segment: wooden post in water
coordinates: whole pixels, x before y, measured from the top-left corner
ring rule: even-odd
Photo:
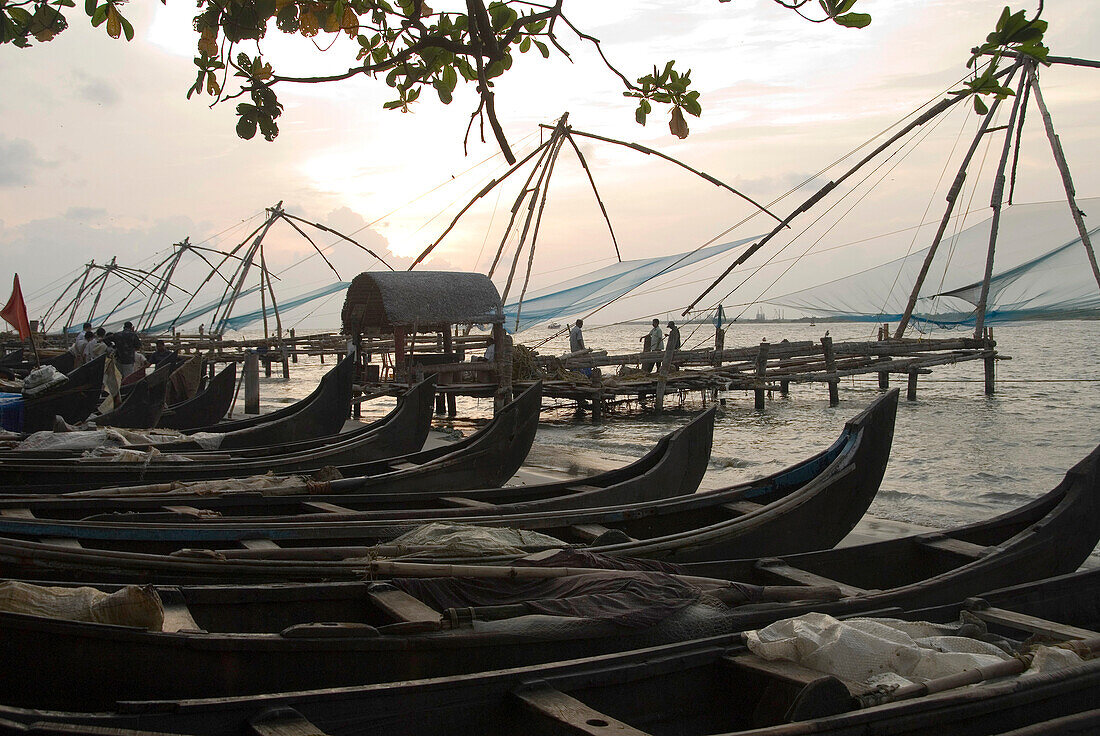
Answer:
[[[293,346],[291,358],[293,363],[298,363],[298,349],[295,334],[295,328],[291,327],[289,330],[290,339]]]
[[[657,389],[655,399],[655,412],[660,414],[663,410],[663,404],[668,374],[671,369],[672,357],[674,352],[671,341],[666,341],[666,345],[661,366],[658,372],[657,383]]]
[[[770,347],[766,340],[761,342],[757,355],[755,365],[754,407],[756,411],[761,412],[765,411],[765,392],[766,368]]]
[[[838,380],[836,374],[836,364],[832,338],[828,336],[821,337],[821,344],[823,348],[826,372],[829,376],[828,381],[828,389],[830,406],[837,406],[839,402],[838,389]]]
[[[455,353],[454,349],[453,336],[449,325],[443,332],[443,350],[447,357],[448,362],[460,362]],[[454,393],[446,393],[445,398],[447,416],[452,417],[456,416],[457,412],[456,407],[456,398]],[[440,383],[451,383],[453,374],[447,374],[446,379],[442,374],[439,378]]]
[[[435,397],[435,415],[443,415],[445,411],[445,406],[446,402],[443,394],[437,391]],[[449,341],[449,330],[439,332],[445,346]],[[437,387],[442,383],[443,379],[442,375],[437,375]],[[449,355],[449,351],[445,350],[444,352]]]
[[[497,387],[494,398],[494,414],[499,413],[507,403],[511,402],[512,394],[512,346],[511,337],[506,334],[502,324],[493,324],[492,333],[494,344],[494,359],[497,375]]]
[[[880,371],[878,374],[878,386],[880,390],[885,391],[889,389],[889,371]],[[889,323],[884,323],[880,329],[880,341],[884,341],[890,338]],[[890,356],[883,356],[883,361],[888,361]]]
[[[995,359],[991,353],[984,358],[984,381],[985,395],[990,396],[994,395],[995,391]],[[993,340],[993,332],[992,328],[986,328],[985,335],[985,339],[989,340]]]
[[[259,357],[256,352],[251,351],[246,354],[244,365],[245,414],[259,414]]]
[[[917,387],[918,369],[914,366],[910,366],[908,373],[907,394],[907,401],[917,401]]]

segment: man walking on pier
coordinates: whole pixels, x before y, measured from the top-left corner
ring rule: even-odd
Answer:
[[[574,326],[569,331],[569,336],[570,352],[575,353],[585,349],[582,331],[583,322],[581,319],[577,319]]]
[[[648,352],[664,350],[664,335],[660,327],[659,319],[655,318],[652,321],[652,328],[649,333],[640,339],[644,345],[644,351]],[[647,373],[655,368],[659,371],[661,363],[657,362],[645,362],[642,366],[642,370]]]

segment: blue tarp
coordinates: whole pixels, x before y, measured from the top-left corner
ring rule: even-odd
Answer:
[[[24,423],[24,399],[21,394],[5,393],[0,393],[0,427],[6,430],[16,432],[22,432]]]

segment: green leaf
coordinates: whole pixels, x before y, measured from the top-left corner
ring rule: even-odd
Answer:
[[[109,5],[105,4],[96,8],[96,9],[92,17],[91,23],[95,28],[101,25],[106,21],[109,7]]]
[[[242,115],[236,125],[236,131],[239,137],[246,140],[252,139],[256,133],[258,124],[256,118],[250,115]]]
[[[127,41],[132,41],[134,37],[134,29],[131,23],[124,17],[120,13],[119,18],[123,31]]]
[[[988,113],[988,108],[979,96],[975,96],[973,99],[973,103],[975,111],[979,114],[984,115]]]
[[[86,13],[89,17],[93,17],[96,12],[97,8],[97,0],[85,0],[85,9]]]
[[[836,23],[842,26],[852,28],[863,28],[869,25],[872,19],[869,14],[859,13],[847,13],[847,14],[836,16],[834,19]]]

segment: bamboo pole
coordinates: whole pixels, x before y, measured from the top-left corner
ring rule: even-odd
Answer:
[[[948,204],[915,282],[906,307],[894,335],[895,339],[902,338],[911,318],[920,292],[945,233],[966,178],[966,172],[978,147],[1001,103],[1001,99],[994,99],[981,123],[961,164],[947,196]],[[1018,67],[1014,66],[1006,83],[1010,81]]]
[[[525,197],[531,192],[530,185],[536,174],[541,171],[544,162],[551,149],[551,144],[555,138],[551,136],[544,144],[534,151],[531,155],[541,150],[542,152],[525,181],[511,207],[509,220],[503,233],[491,266],[488,270],[487,275],[492,278],[503,254],[510,234]]]
[[[609,230],[618,261],[622,262],[621,255],[611,221],[604,203],[598,191],[590,168],[579,147],[568,131],[565,136],[575,152],[582,167],[585,172]]]
[[[1005,181],[1005,172],[1013,140],[1013,133],[1017,122],[1023,90],[1028,78],[1024,72],[1018,84],[1014,102],[1007,126],[1002,152],[995,177],[991,201],[993,212],[986,263],[979,301],[976,312],[975,339],[980,338],[983,331],[991,279],[994,264],[995,250],[1003,204]]]
[[[1028,75],[1030,82],[1029,89],[1033,90],[1035,99],[1040,112],[1056,164],[1059,168],[1071,213],[1085,249],[1098,286],[1100,286],[1100,271],[1087,229],[1075,199],[1075,191],[1070,172],[1060,140],[1055,131],[1051,116],[1042,96],[1035,67],[1031,66],[1028,70]]]
[[[551,181],[556,162],[567,135],[562,135],[563,140],[557,144],[557,148],[549,160],[545,183],[542,189],[539,207],[535,222],[535,226],[532,234],[527,267],[523,284],[517,304],[516,313],[516,322],[515,331],[519,332],[520,319],[523,301],[528,287],[532,271],[536,245],[547,200]]]
[[[93,259],[86,267],[81,279],[81,283],[76,293],[78,295],[83,292],[88,276],[94,265]],[[66,323],[63,328],[62,332],[67,332],[68,328],[71,327],[80,303],[74,299],[72,310]],[[50,313],[47,312],[47,319]],[[69,290],[67,286],[66,291]]]
[[[535,214],[536,202],[543,187],[546,183],[547,177],[560,150],[561,140],[561,135],[557,134],[555,141],[550,150],[549,156],[545,159],[534,189],[531,193],[528,203],[528,210],[516,249],[516,251],[505,286],[501,294],[501,304],[505,304],[510,290],[522,251]]]
[[[282,203],[281,199],[271,210],[272,211],[249,251],[249,254],[241,265],[239,278],[232,291],[232,295],[228,303],[223,310],[220,318],[217,323],[220,332],[223,328],[232,311],[239,296],[245,280],[254,260],[256,252],[262,248],[262,241],[282,212]]]
[[[472,207],[474,203],[487,194],[494,188],[501,183],[538,153],[545,150],[550,140],[542,144],[513,166],[498,179],[493,179],[463,207],[440,236],[419,254],[414,262],[410,265],[408,270],[412,270],[431,253],[453,228],[461,217]]]

